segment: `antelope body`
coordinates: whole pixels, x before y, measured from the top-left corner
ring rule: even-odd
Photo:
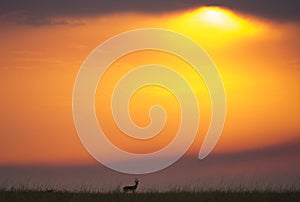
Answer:
[[[139,182],[136,178],[135,183],[135,185],[131,186],[127,186],[123,187],[123,191],[126,193],[130,191],[133,193],[134,193],[137,188]]]

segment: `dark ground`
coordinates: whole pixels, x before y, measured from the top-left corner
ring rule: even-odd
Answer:
[[[187,201],[220,202],[233,202],[237,201],[246,202],[258,202],[262,201],[279,202],[300,202],[300,192],[285,191],[281,192],[265,191],[261,192],[257,191],[246,191],[236,192],[232,191],[228,192],[224,191],[208,191],[198,192],[172,191],[163,193],[155,192],[128,194],[118,192],[106,193],[73,192],[49,191],[4,190],[0,191],[0,201],[11,202],[26,201],[30,202],[37,201],[42,202],[59,201],[70,202],[85,201],[83,202],[105,201],[125,202],[128,201],[147,201],[164,202],[168,201],[177,202]]]

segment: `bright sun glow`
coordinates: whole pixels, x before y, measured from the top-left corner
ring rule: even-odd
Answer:
[[[220,24],[218,25],[225,23],[228,19],[228,15],[227,15],[223,12],[219,10],[213,9],[207,9],[205,10],[200,12],[198,17],[202,20],[205,21],[209,22],[213,24]]]
[[[239,29],[243,24],[242,20],[238,17],[229,11],[218,7],[205,7],[196,10],[190,13],[190,19],[195,23],[199,23],[207,26],[223,28],[234,30]]]
[[[187,35],[192,38],[201,38],[202,40],[218,42],[218,44],[229,40],[234,39],[245,36],[256,34],[263,28],[258,22],[254,21],[250,21],[242,16],[224,8],[218,7],[201,7],[201,8],[189,11],[184,13],[179,17],[174,18],[171,28],[175,30],[183,33]]]

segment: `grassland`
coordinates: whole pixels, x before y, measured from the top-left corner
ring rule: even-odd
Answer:
[[[57,202],[61,201],[66,202],[94,202],[98,201],[113,202],[151,201],[160,202],[172,201],[173,202],[197,201],[202,202],[257,202],[263,201],[278,202],[300,202],[300,192],[296,191],[247,191],[243,190],[237,191],[194,191],[190,192],[186,191],[176,191],[158,192],[154,191],[146,192],[140,192],[127,194],[116,191],[105,193],[96,193],[85,191],[72,192],[66,191],[40,190],[3,189],[0,192],[0,201],[11,202],[19,202],[17,201],[32,202],[36,201],[43,202],[50,202],[54,201]]]

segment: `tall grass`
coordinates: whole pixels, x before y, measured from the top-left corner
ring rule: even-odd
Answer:
[[[103,201],[125,201],[123,202],[132,201],[155,201],[160,202],[171,201],[175,202],[190,201],[199,201],[208,202],[221,201],[229,202],[241,201],[245,202],[260,201],[291,201],[300,202],[300,192],[296,188],[286,187],[281,190],[275,190],[270,186],[265,188],[264,190],[260,189],[251,189],[253,190],[246,189],[241,186],[235,189],[220,190],[211,188],[205,190],[197,188],[186,190],[184,188],[176,186],[170,187],[170,190],[162,192],[154,189],[142,190],[133,194],[125,194],[120,191],[120,187],[116,187],[107,192],[98,192],[92,191],[87,187],[83,187],[75,191],[68,191],[60,189],[57,189],[46,186],[41,186],[33,188],[29,188],[23,185],[16,187],[0,187],[0,201],[12,202],[25,201],[31,202],[36,201],[44,202],[57,201],[76,202],[82,201],[86,202]]]

